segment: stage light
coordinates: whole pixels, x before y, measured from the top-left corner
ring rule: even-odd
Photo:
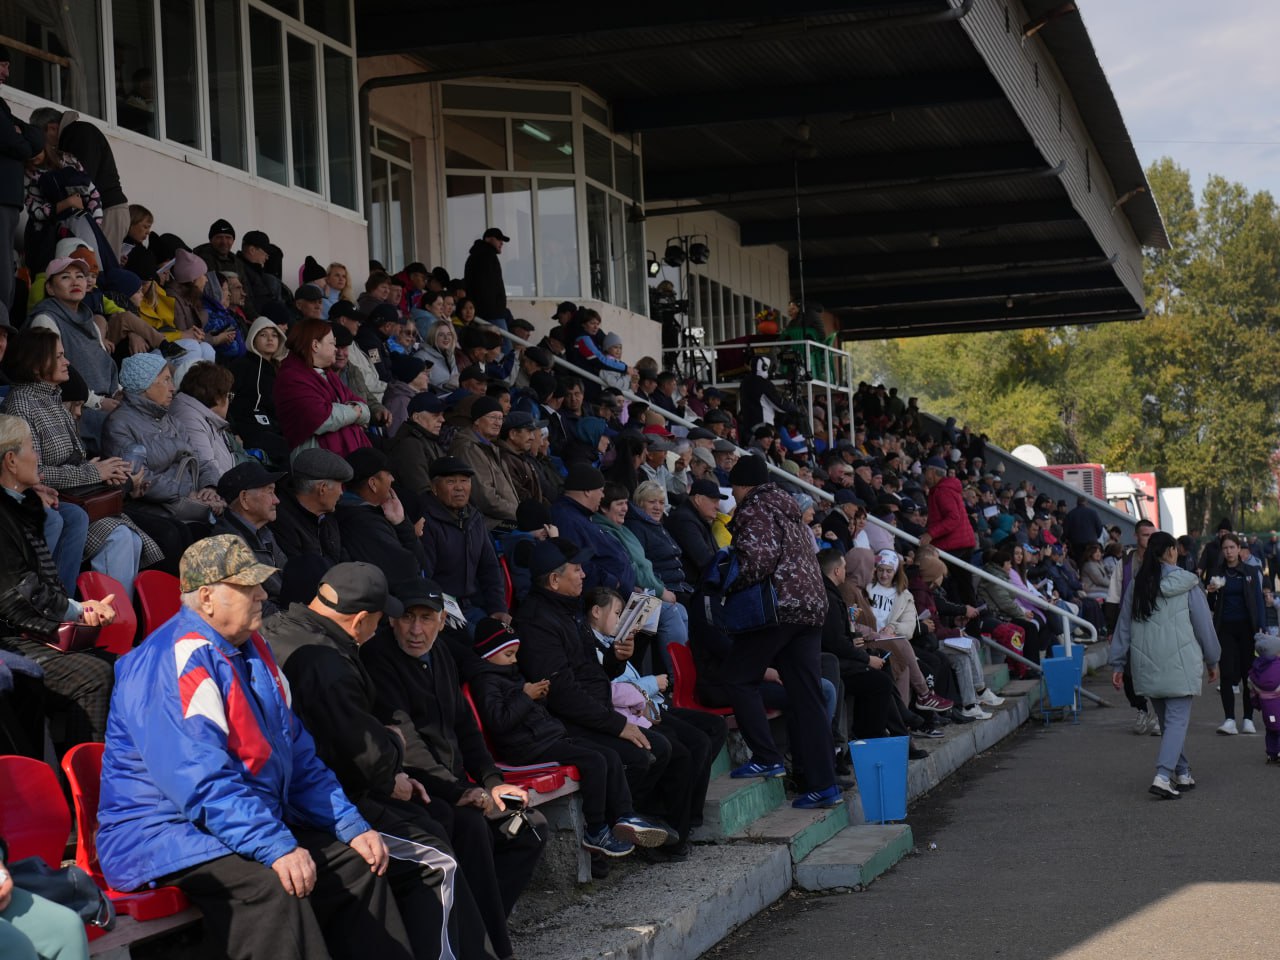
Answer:
[[[663,255],[663,262],[669,266],[677,269],[685,264],[687,257],[684,249],[677,244],[671,243],[666,248]]]
[[[661,263],[657,260],[655,251],[650,250],[646,250],[647,258],[647,273],[649,277],[654,278],[658,277],[661,273],[662,269]]]
[[[698,242],[690,244],[688,255],[689,261],[694,264],[703,265],[709,261],[710,251],[708,244]]]

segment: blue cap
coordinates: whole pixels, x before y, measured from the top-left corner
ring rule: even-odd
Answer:
[[[937,469],[945,473],[949,468],[947,463],[941,457],[931,457],[926,460],[924,466],[927,468],[932,468]]]
[[[415,395],[409,402],[407,406],[407,412],[410,416],[418,412],[445,413],[445,406],[442,400],[437,396],[428,391],[424,391]]]

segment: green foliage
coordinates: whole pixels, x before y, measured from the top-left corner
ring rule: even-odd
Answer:
[[[1280,408],[1280,340],[1271,331],[1280,316],[1280,213],[1272,196],[1212,175],[1196,203],[1187,172],[1165,157],[1146,171],[1171,239],[1171,250],[1147,250],[1144,282],[1150,316],[1138,322],[921,338],[856,345],[852,351],[862,376],[897,383],[928,410],[972,424],[1005,449],[1033,442],[1056,462],[1100,462],[1118,470],[1155,470],[1162,484],[1187,486],[1194,528],[1202,517],[1242,503],[1246,493],[1273,490],[1270,456],[1276,450]]]

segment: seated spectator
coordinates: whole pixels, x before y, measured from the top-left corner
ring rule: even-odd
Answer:
[[[341,535],[334,513],[344,485],[352,476],[351,466],[338,455],[317,448],[301,452],[292,462],[288,483],[275,487],[279,502],[275,519],[269,523],[278,549],[289,561],[306,556],[321,556],[329,567],[342,561]]]
[[[335,510],[344,552],[349,559],[367,562],[379,567],[386,576],[393,592],[403,591],[410,582],[421,578],[425,557],[422,543],[412,521],[406,517],[404,506],[393,488],[394,479],[386,454],[372,447],[353,452],[346,459],[353,473]]]
[[[511,620],[504,594],[504,581],[485,519],[471,503],[475,473],[469,464],[450,455],[433,461],[429,468],[430,492],[422,498],[421,505],[427,522],[420,540],[424,556],[422,571],[456,599],[469,622],[473,624],[487,617],[507,621]]]
[[[208,284],[207,267],[203,260],[180,247],[175,253],[175,258],[166,292],[174,301],[174,327],[205,343],[221,354],[221,349],[236,339],[238,330],[223,323],[221,332],[213,333],[205,330],[210,321],[204,293]]]
[[[421,359],[432,361],[429,374],[431,387],[437,391],[446,392],[456,390],[459,386],[459,365],[456,357],[457,337],[453,323],[447,320],[438,320],[430,326],[418,352]]]
[[[946,566],[933,551],[923,551],[918,559],[918,564],[908,570],[910,588],[919,612],[918,638],[923,638],[922,642],[937,644],[936,653],[945,657],[956,680],[956,702],[962,718],[984,720],[992,716],[983,708],[1002,704],[1003,700],[987,687],[976,640],[967,633],[968,625],[979,617],[976,607],[951,602],[943,586],[947,573]],[[956,639],[960,644],[947,643]]]
[[[373,428],[384,427],[390,423],[392,418],[390,411],[377,400],[365,383],[360,369],[351,363],[352,349],[355,340],[350,332],[343,324],[333,324],[334,342],[334,361],[328,368],[350,392],[370,409],[370,423]],[[356,356],[361,355],[358,347],[355,351]]]
[[[514,525],[519,498],[510,476],[506,473],[496,444],[505,419],[499,402],[489,397],[480,397],[472,403],[469,414],[470,429],[460,430],[450,446],[450,454],[466,463],[475,471],[477,479],[471,488],[472,503],[484,516],[489,529],[508,528]]]
[[[293,299],[279,279],[265,269],[271,254],[271,245],[269,237],[263,231],[251,230],[244,234],[240,251],[236,255],[236,272],[241,276],[246,288],[246,298],[245,313],[252,320],[264,312],[266,304],[271,301],[286,303]]]
[[[326,319],[323,315],[324,298],[321,289],[313,283],[303,283],[298,287],[294,297],[294,308],[300,319]]]
[[[183,609],[121,662],[104,757],[97,842],[102,869],[112,887],[128,891],[154,884],[177,884],[204,913],[204,936],[220,955],[291,960],[332,955],[410,957],[411,941],[383,874],[389,869],[385,843],[344,794],[336,776],[319,760],[311,735],[290,709],[290,694],[271,651],[260,635],[263,580],[272,574],[237,537],[221,536],[203,539],[182,556],[180,575]]]
[[[390,277],[381,269],[372,271],[366,281],[364,292],[360,294],[356,302],[357,309],[366,316],[371,314],[376,307],[386,304],[397,310],[396,304],[388,302],[390,297],[391,289]]]
[[[110,624],[115,616],[112,596],[99,601],[75,602],[65,591],[43,537],[46,509],[34,489],[39,482],[39,462],[28,425],[16,416],[0,415],[0,526],[0,649],[29,659],[44,669],[45,708],[63,718],[60,734],[55,736],[60,753],[78,743],[104,740],[112,681],[112,664],[100,651],[62,653],[43,641],[55,639],[60,623],[78,621],[92,626]]]
[[[317,446],[345,456],[371,445],[364,427],[370,422],[370,409],[348,390],[331,370],[336,348],[333,330],[326,321],[309,318],[292,325],[287,340],[289,352],[280,365],[274,387],[276,412],[292,457],[301,450]]]
[[[341,327],[351,333],[354,343],[349,355],[349,364],[358,371],[367,397],[381,404],[387,385],[376,368],[386,360],[381,354],[381,340],[373,329],[361,322],[361,317],[352,303],[346,300],[341,300],[333,304],[327,317],[336,330]]]
[[[60,337],[69,362],[85,380],[91,391],[87,407],[109,413],[118,406],[117,394],[120,386],[117,367],[112,354],[113,347],[104,340],[105,335],[94,314],[83,302],[88,289],[88,265],[82,260],[63,258],[49,262],[46,284],[49,296],[35,307],[28,322],[28,327],[50,329]]]
[[[284,463],[288,458],[288,448],[276,417],[274,392],[276,375],[286,351],[283,331],[268,315],[257,318],[250,327],[246,354],[230,363],[229,368],[233,375],[233,399],[229,405],[227,419],[247,448],[261,449],[272,463]]]
[[[6,866],[9,861],[9,851],[4,839],[0,836],[0,954],[14,960],[36,960],[40,958],[58,958],[62,960],[87,960],[89,953],[85,926],[79,915],[72,909],[15,885],[13,878]]]
[[[393,378],[388,384],[382,402],[390,413],[388,429],[393,432],[398,430],[406,421],[408,416],[407,408],[410,401],[419,394],[427,391],[430,386],[430,369],[433,363],[405,355],[396,355],[391,358],[390,362]]]
[[[983,578],[978,583],[978,598],[987,608],[987,615],[995,620],[1013,623],[1023,631],[1024,637],[1023,656],[1038,664],[1044,646],[1038,624],[1029,617],[1012,590]],[[1007,541],[985,554],[984,559],[984,569],[993,576],[1012,585],[1013,578],[1014,544]]]
[[[154,354],[137,354],[126,358],[121,368],[121,381],[124,392],[124,402],[108,417],[103,429],[103,453],[143,464],[142,491],[125,505],[130,517],[160,545],[168,558],[180,556],[193,533],[182,526],[187,522],[210,522],[210,512],[220,513],[225,505],[213,489],[214,482],[195,457],[192,443],[168,412],[175,393],[172,371],[162,357]]]
[[[857,546],[869,548],[866,532],[866,511],[852,490],[840,489],[835,492],[834,505],[822,522],[821,527],[823,534],[833,534],[835,544],[842,555]],[[860,537],[863,542],[855,542]]]
[[[575,463],[570,468],[564,484],[564,492],[550,507],[551,519],[564,538],[589,547],[585,562],[586,578],[584,589],[606,586],[616,590],[623,596],[630,596],[636,585],[636,571],[621,543],[593,520],[603,500],[605,480],[599,470],[582,463]]]
[[[234,377],[230,370],[217,364],[202,361],[191,366],[183,376],[181,388],[170,406],[169,413],[187,438],[200,465],[202,485],[216,485],[218,478],[236,465],[251,459],[231,429],[227,417],[233,393]]]
[[[201,306],[203,310],[203,327],[205,342],[214,346],[218,357],[225,362],[243,356],[246,350],[241,324],[242,312],[232,307],[231,288],[226,284],[202,283],[201,287]],[[238,282],[238,277],[234,274],[229,275]]]
[[[532,810],[513,835],[506,830],[515,822],[506,812],[506,801],[528,799],[525,789],[505,783],[461,690],[458,672],[449,651],[435,646],[446,619],[441,586],[425,579],[402,597],[403,615],[391,618],[360,651],[360,659],[374,683],[378,714],[396,718],[395,727],[405,739],[403,768],[423,785],[431,799],[427,810],[448,832],[467,883],[478,904],[497,956],[508,957],[512,954],[506,919],[533,875],[546,835],[545,817]],[[490,633],[509,629],[501,620],[482,620]]]
[[[541,483],[539,466],[532,452],[540,440],[545,421],[539,420],[527,412],[517,411],[506,414],[496,445],[499,453],[500,461],[516,492],[518,502],[539,501],[546,502]]]
[[[283,569],[287,558],[279,548],[268,525],[276,519],[279,500],[276,495],[276,484],[285,474],[268,472],[257,460],[250,460],[225,473],[217,484],[217,493],[227,505],[213,528],[213,535],[228,534],[240,537],[250,548],[259,562],[279,570]],[[278,571],[261,584],[268,597],[263,604],[264,618],[279,610],[282,584],[282,575]]]
[[[0,412],[20,417],[28,423],[40,465],[42,483],[56,492],[100,484],[124,487],[130,497],[140,493],[140,484],[131,482],[132,467],[127,460],[117,457],[88,459],[75,419],[62,402],[61,388],[71,376],[59,337],[45,329],[29,328],[20,333],[4,356],[5,369],[13,385],[0,408]],[[83,558],[89,560],[91,568],[121,582],[132,601],[132,584],[140,565],[152,565],[163,559],[159,546],[123,515],[98,519],[88,526]],[[72,556],[70,565],[78,572],[82,556]]]
[[[206,263],[208,272],[237,272],[238,262],[234,251],[235,229],[226,219],[219,218],[210,225],[208,232],[208,242],[198,245],[192,252]]]
[[[1083,588],[1088,596],[1100,602],[1105,600],[1110,582],[1110,576],[1106,571],[1102,562],[1102,548],[1100,544],[1085,544],[1081,552],[1081,560],[1082,566],[1081,573]]]
[[[446,455],[448,447],[445,441],[445,418],[443,401],[425,390],[409,400],[406,409],[407,417],[388,444],[387,452],[392,472],[404,487],[416,494],[422,494],[431,487],[429,469],[431,462]]]
[[[517,511],[517,522],[514,530],[504,532],[498,537],[502,555],[506,560],[514,591],[514,596],[518,598],[527,595],[532,586],[527,567],[529,552],[535,542],[559,536],[558,530],[551,522],[549,512],[545,504],[535,501],[523,501]]]
[[[719,513],[720,503],[728,498],[712,479],[699,479],[691,485],[689,495],[663,519],[664,527],[679,548],[683,564],[685,580],[691,584],[698,584],[718,549],[710,526]]]
[[[667,509],[667,491],[656,481],[651,480],[640,484],[632,496],[636,509],[628,511],[625,518],[626,526],[634,535],[663,585],[663,589],[679,602],[684,602],[694,590],[684,571],[684,558],[680,547],[664,526]]]

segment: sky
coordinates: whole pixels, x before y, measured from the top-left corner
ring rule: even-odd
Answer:
[[[1190,172],[1197,194],[1211,172],[1241,183],[1252,192],[1267,190],[1280,199],[1280,39],[1280,0],[1076,0],[1080,12],[1109,81],[1143,167],[1166,154]]]

